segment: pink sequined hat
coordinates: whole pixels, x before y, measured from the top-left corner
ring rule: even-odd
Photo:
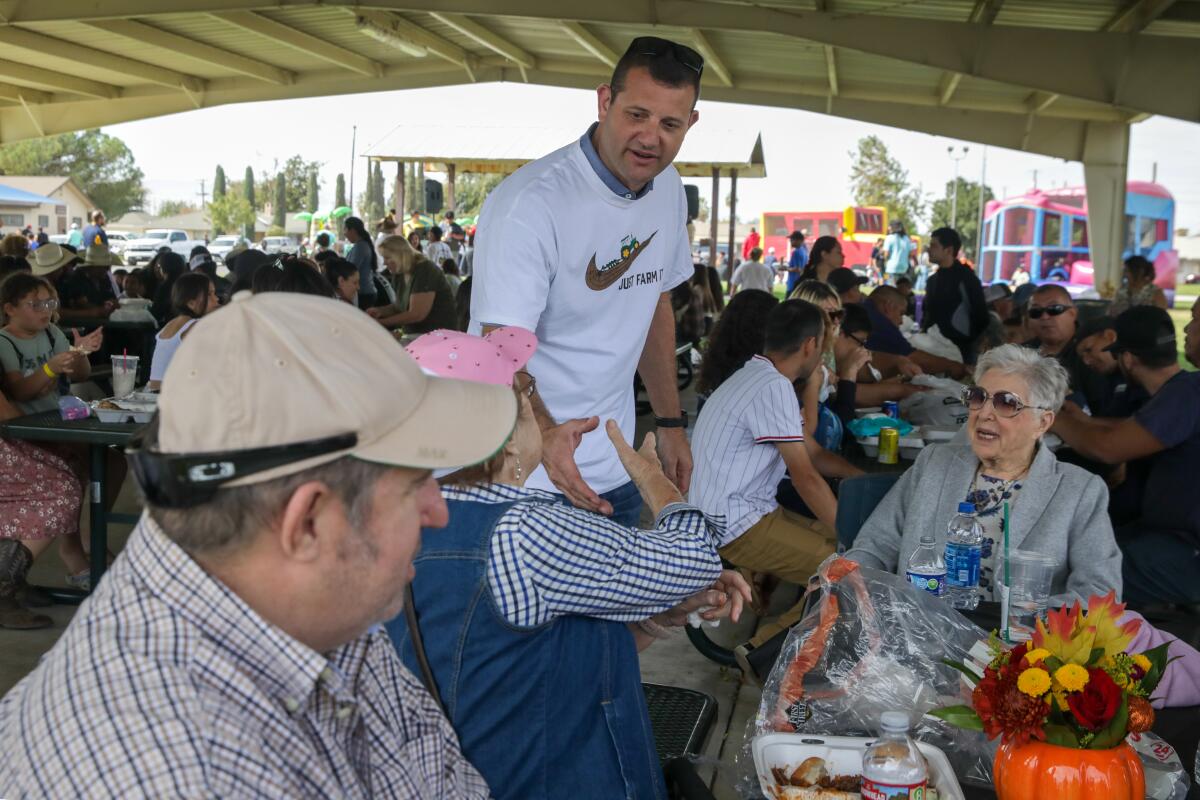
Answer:
[[[535,334],[521,327],[501,327],[482,337],[445,329],[439,329],[423,335],[408,345],[406,349],[423,370],[432,375],[497,385],[510,385],[516,372],[524,367],[536,350],[538,342]]]

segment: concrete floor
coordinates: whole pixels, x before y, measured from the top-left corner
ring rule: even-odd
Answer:
[[[717,800],[735,800],[733,760],[743,743],[748,722],[756,713],[761,694],[758,688],[742,680],[739,670],[723,668],[701,656],[682,632],[670,639],[657,642],[641,654],[643,681],[694,689],[711,695],[718,701],[718,716],[705,750],[699,761],[701,773],[712,786]],[[57,640],[71,620],[77,607],[59,605],[40,611],[54,618],[54,627],[36,631],[0,631],[0,694],[5,693],[32,669]],[[30,576],[31,584],[65,586],[64,569],[53,546],[35,564]],[[756,624],[756,617],[751,612],[737,626],[725,623],[710,634],[718,642],[730,647],[750,637]],[[127,480],[116,505],[116,512],[137,513],[138,505],[132,482]],[[129,525],[110,525],[110,550],[118,554],[130,532]],[[688,391],[683,395],[684,405],[695,420],[695,397]],[[638,419],[638,442],[653,421],[648,416]],[[86,510],[82,526],[85,540],[88,534]],[[777,591],[776,595],[786,599],[787,592]]]

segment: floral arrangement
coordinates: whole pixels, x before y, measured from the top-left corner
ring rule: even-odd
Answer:
[[[1069,748],[1106,749],[1120,744],[1127,734],[1149,730],[1155,718],[1149,699],[1169,663],[1166,644],[1145,652],[1132,654],[1125,652],[1141,624],[1135,619],[1119,623],[1125,606],[1116,602],[1114,591],[1103,597],[1090,597],[1086,614],[1079,605],[1048,612],[1046,624],[1039,620],[1031,641],[1007,649],[994,631],[988,644],[993,657],[981,677],[962,664],[946,661],[973,681],[972,704],[936,709],[932,713],[956,726],[983,731],[991,738],[999,736],[1018,747],[1034,739]]]

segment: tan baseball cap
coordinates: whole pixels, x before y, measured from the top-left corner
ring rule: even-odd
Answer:
[[[383,327],[351,304],[317,296],[275,292],[256,295],[241,291],[230,303],[194,325],[175,354],[164,377],[160,401],[156,451],[163,453],[204,453],[253,449],[300,443],[351,433],[358,435],[355,446],[249,475],[226,485],[256,483],[289,474],[349,455],[370,462],[420,469],[455,468],[477,463],[494,455],[510,437],[517,417],[517,402],[512,388],[428,376]]]

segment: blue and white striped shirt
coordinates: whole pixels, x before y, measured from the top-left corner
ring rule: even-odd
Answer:
[[[513,626],[534,627],[564,615],[575,614],[622,622],[637,622],[673,607],[683,599],[710,586],[720,575],[721,565],[716,547],[722,531],[696,508],[682,503],[670,504],[659,513],[653,530],[626,528],[601,515],[565,505],[552,493],[500,484],[481,486],[444,486],[445,499],[485,503],[518,502],[498,520],[492,540],[487,580],[500,611]]]
[[[175,798],[226,797],[313,798],[487,798],[490,794],[481,776],[463,757],[454,731],[424,688],[403,666],[381,627],[327,654],[317,653],[262,618],[233,592],[206,572],[144,515],[121,555],[45,659],[0,701],[0,797]]]

